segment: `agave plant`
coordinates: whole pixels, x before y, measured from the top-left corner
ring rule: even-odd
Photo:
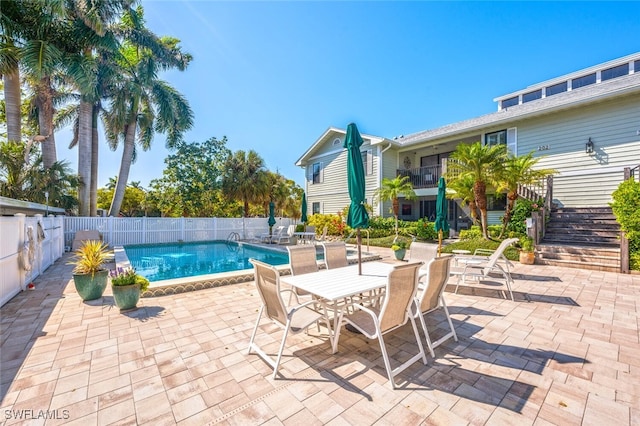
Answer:
[[[76,250],[74,258],[68,263],[71,265],[75,265],[74,274],[94,274],[99,271],[103,270],[103,266],[107,259],[109,252],[108,246],[101,241],[95,240],[88,240],[77,250]]]

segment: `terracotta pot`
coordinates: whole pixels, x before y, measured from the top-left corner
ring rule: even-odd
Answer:
[[[527,252],[521,251],[519,255],[519,263],[531,265],[535,263],[535,253],[533,252]]]

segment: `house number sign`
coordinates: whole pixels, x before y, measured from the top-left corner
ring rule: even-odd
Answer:
[[[548,150],[550,149],[549,145],[541,145],[537,147],[538,152],[539,151],[543,151]]]

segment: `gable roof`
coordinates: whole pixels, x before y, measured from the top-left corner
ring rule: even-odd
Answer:
[[[329,140],[333,138],[337,135],[346,136],[346,129],[344,129],[333,127],[329,127],[294,164],[301,167],[302,167],[304,162],[310,158],[317,150]],[[380,137],[361,133],[362,140],[368,140],[372,146],[382,143],[390,143],[400,146],[396,141],[392,141],[383,137]]]
[[[410,134],[398,141],[402,147],[450,136],[477,131],[492,126],[503,125],[523,119],[542,115],[625,96],[636,94],[640,94],[640,72],[594,84],[534,101],[509,107],[495,112],[433,129]]]

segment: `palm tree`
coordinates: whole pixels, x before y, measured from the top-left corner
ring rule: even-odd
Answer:
[[[455,180],[465,175],[469,175],[473,177],[474,182],[473,189],[475,202],[481,214],[481,227],[483,237],[488,240],[489,238],[487,230],[487,199],[486,194],[488,185],[492,185],[496,181],[507,155],[507,150],[506,145],[500,144],[492,146],[482,145],[480,141],[472,144],[459,144],[450,157],[453,161],[448,162],[448,172]]]
[[[447,185],[447,188],[455,192],[447,197],[454,199],[460,199],[462,206],[468,205],[469,207],[470,214],[473,224],[477,224],[479,222],[473,189],[475,181],[472,175],[460,175],[458,178],[450,179]]]
[[[0,27],[1,31],[0,40],[0,74],[4,81],[4,90],[5,110],[7,130],[7,137],[8,141],[21,141],[22,136],[21,129],[21,98],[20,83],[19,60],[20,51],[16,45],[20,26],[17,22],[21,15],[19,10],[20,2],[5,2],[0,4]]]
[[[128,24],[130,32],[144,38],[152,47],[142,48],[127,41],[122,45],[120,66],[124,72],[116,85],[117,89],[111,101],[110,109],[107,115],[106,130],[111,149],[116,149],[120,141],[124,145],[118,180],[108,215],[118,215],[121,206],[131,165],[136,158],[136,138],[142,150],[149,150],[154,132],[167,134],[167,145],[170,149],[181,139],[184,132],[192,127],[193,121],[193,113],[186,99],[177,91],[167,83],[157,78],[157,72],[171,68],[185,70],[192,57],[182,52],[178,46],[179,40],[172,38],[160,38],[143,27],[142,8],[135,11],[131,11],[127,19],[122,22]]]
[[[397,240],[398,234],[399,197],[402,196],[408,200],[415,199],[416,195],[413,189],[413,186],[409,180],[409,176],[397,176],[395,179],[383,178],[381,183],[381,187],[376,190],[374,194],[374,199],[376,198],[381,202],[392,200],[392,210],[395,220],[395,234]]]
[[[249,217],[249,203],[259,203],[270,190],[263,159],[253,149],[246,153],[242,150],[238,150],[227,158],[223,167],[224,171],[222,177],[221,187],[225,197],[231,200],[240,199],[243,203],[244,217]]]
[[[518,198],[518,185],[530,185],[535,183],[549,175],[558,173],[555,169],[533,169],[542,157],[533,158],[534,151],[522,156],[509,156],[498,178],[498,182],[497,191],[506,191],[507,202],[503,219],[503,224],[500,236],[502,239],[510,219],[515,202]]]

